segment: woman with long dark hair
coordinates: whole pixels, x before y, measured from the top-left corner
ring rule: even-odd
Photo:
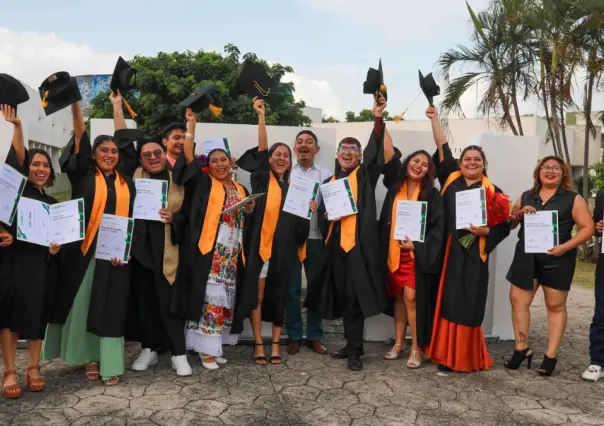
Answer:
[[[86,230],[83,242],[66,245],[66,264],[61,272],[51,317],[43,347],[43,358],[48,361],[59,357],[65,364],[87,364],[86,375],[89,380],[102,379],[107,386],[118,385],[120,375],[124,373],[124,340],[126,311],[129,287],[129,266],[118,259],[98,260],[95,256],[98,232],[103,214],[131,217],[135,191],[132,180],[118,171],[119,153],[116,139],[107,135],[100,135],[90,144],[80,106],[77,102],[72,107],[74,127],[74,135],[65,148],[60,160],[62,171],[66,172],[72,187],[72,199],[83,198],[85,205],[85,222]]]
[[[483,149],[473,145],[465,148],[460,157],[459,164],[452,154],[439,123],[436,109],[431,105],[425,113],[431,120],[437,151],[435,158],[445,209],[445,241],[444,258],[437,297],[432,335],[428,356],[441,370],[466,372],[486,370],[492,366],[493,362],[488,352],[482,328],[487,299],[489,273],[488,260],[489,254],[510,234],[509,224],[505,222],[492,227],[472,225],[464,229],[457,229],[456,220],[456,194],[470,189],[485,188],[486,192],[494,194],[502,192],[487,177],[487,161]],[[462,239],[473,238],[470,246],[462,246]]]
[[[266,193],[264,197],[259,198],[251,221],[247,223],[244,239],[244,251],[247,263],[243,281],[238,290],[238,297],[233,328],[233,333],[240,333],[245,319],[249,314],[255,341],[254,363],[263,365],[267,363],[264,351],[261,330],[261,321],[272,322],[272,335],[270,363],[279,365],[282,361],[279,350],[281,330],[283,326],[288,288],[292,268],[299,249],[304,245],[308,237],[310,226],[309,221],[282,210],[289,187],[289,175],[292,163],[292,151],[285,143],[274,143],[269,150],[265,119],[264,101],[254,98],[254,108],[259,117],[258,136],[258,147],[247,151],[238,161],[239,167],[251,173],[252,193]],[[312,201],[309,206],[314,213],[316,204]]]
[[[15,360],[18,339],[27,340],[29,360],[25,376],[25,385],[31,393],[44,390],[45,382],[40,376],[39,360],[47,322],[47,307],[52,297],[59,260],[56,256],[60,249],[59,245],[53,243],[49,248],[17,239],[17,221],[16,216],[8,230],[12,244],[3,250],[2,262],[0,267],[0,341],[5,369],[3,395],[9,399],[21,397],[21,390],[16,381]],[[46,151],[38,149],[27,150],[25,147],[21,120],[17,117],[15,109],[7,105],[2,105],[1,109],[5,120],[13,125],[13,139],[6,163],[26,176],[28,180],[23,190],[22,197],[36,200],[48,204],[55,204],[58,200],[46,194],[45,189],[53,185],[55,176],[50,156]]]
[[[533,355],[528,342],[528,335],[530,324],[530,306],[540,285],[543,289],[548,320],[548,348],[538,372],[541,376],[550,376],[554,371],[557,361],[557,352],[565,331],[567,319],[566,302],[575,271],[577,248],[593,236],[595,228],[587,203],[572,187],[570,169],[562,159],[556,156],[548,156],[539,161],[533,173],[534,185],[517,200],[513,208],[511,227],[512,229],[522,224],[513,260],[506,279],[512,283],[510,290],[510,299],[512,306],[512,319],[515,335],[515,349],[512,357],[504,365],[509,369],[517,369],[526,358],[529,369]],[[546,253],[527,253],[525,250],[524,215],[548,210],[557,216],[558,232],[558,243]],[[572,233],[575,223],[580,228],[573,238]]]
[[[396,158],[384,167],[384,184],[388,189],[383,206],[380,221],[380,257],[383,261],[389,298],[394,299],[395,346],[384,356],[388,360],[396,360],[406,347],[405,336],[408,322],[411,331],[412,347],[407,364],[408,368],[419,368],[424,358],[423,350],[429,346],[435,297],[444,229],[444,208],[441,195],[434,187],[436,168],[430,155],[425,150],[418,150],[406,157],[402,163]],[[395,240],[394,233],[398,201],[426,201],[425,218],[425,238],[421,241]],[[386,131],[384,142],[385,147],[392,143],[389,133]]]

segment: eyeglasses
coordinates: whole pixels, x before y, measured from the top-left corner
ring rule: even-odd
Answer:
[[[159,159],[162,155],[164,150],[160,149],[155,149],[157,150],[143,152],[141,155],[143,159],[149,160],[154,156]]]
[[[339,152],[349,152],[347,151],[354,152],[359,152],[359,148],[355,146],[340,146],[338,149]]]
[[[541,171],[548,172],[553,172],[558,173],[561,171],[561,167],[559,166],[545,166],[545,165],[540,167]]]

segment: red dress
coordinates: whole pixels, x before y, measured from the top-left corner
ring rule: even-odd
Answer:
[[[389,296],[392,298],[406,287],[409,287],[415,289],[415,259],[411,256],[411,252],[406,250],[400,250],[400,261],[399,268],[393,272],[388,272],[388,277],[387,284]]]

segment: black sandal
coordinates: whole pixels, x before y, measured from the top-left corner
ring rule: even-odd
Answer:
[[[271,365],[278,365],[282,363],[282,357],[280,356],[275,356],[271,355],[269,360]],[[280,342],[271,342],[271,345],[280,345]],[[275,361],[277,362],[274,362]]]
[[[538,370],[538,374],[541,376],[547,376],[547,377],[551,376],[555,369],[557,362],[557,358],[551,358],[544,354],[544,358],[542,363]]]
[[[527,360],[527,369],[531,368],[533,354],[530,348],[528,348],[521,350],[515,350],[511,358],[504,362],[504,366],[508,369],[513,370],[517,370],[525,359]],[[531,352],[530,354],[527,353]]]
[[[256,365],[266,365],[267,363],[267,359],[265,355],[261,355],[263,356],[254,356],[253,360]],[[262,343],[254,343],[255,346],[264,346],[264,344]],[[259,361],[264,361],[264,363],[263,363]]]

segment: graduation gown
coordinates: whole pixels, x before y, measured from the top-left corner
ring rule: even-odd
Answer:
[[[179,254],[173,260],[171,254],[167,254],[171,263],[168,268],[164,268],[164,260],[167,244],[173,246],[177,254],[187,228],[187,215],[182,209],[185,188],[173,188],[169,164],[166,160],[166,169],[156,174],[148,174],[139,164],[137,151],[134,146],[137,135],[135,131],[124,129],[116,131],[114,136],[118,142],[120,157],[120,171],[134,180],[139,174],[142,178],[168,181],[168,207],[174,210],[172,222],[168,225],[158,221],[135,220],[132,242],[130,267],[131,271],[129,298],[125,339],[144,343],[146,334],[158,334],[162,348],[184,353],[184,321],[178,319],[170,313],[173,287],[177,273]],[[159,310],[151,312],[152,306],[141,306],[141,294],[148,286],[153,286]],[[149,316],[159,316],[155,320],[164,325],[162,330],[145,331],[144,327],[154,327],[155,323],[145,324],[140,322],[142,310]],[[176,349],[174,342],[178,342]]]
[[[319,207],[318,222],[326,241],[321,258],[322,262],[314,279],[309,283],[305,306],[318,312],[326,319],[331,320],[342,317],[348,306],[357,298],[364,319],[383,312],[388,305],[384,273],[379,253],[379,240],[375,189],[384,164],[383,147],[384,131],[378,138],[373,131],[363,154],[363,162],[359,167],[357,172],[357,185],[358,191],[356,200],[357,210],[355,237],[355,246],[346,254],[341,247],[341,221],[333,222],[331,234],[327,239],[330,223],[325,216],[325,207],[323,201]],[[340,179],[349,176],[353,170],[342,171],[336,166],[336,178]],[[333,271],[348,271],[345,277]]]
[[[96,264],[89,307],[87,328],[89,332],[102,337],[122,337],[124,334],[129,286],[129,265],[119,266],[112,266],[110,262],[105,260],[96,260]],[[92,157],[92,151],[89,138],[86,132],[82,135],[79,154],[73,152],[75,141],[73,136],[65,148],[60,160],[61,171],[67,173],[72,189],[72,199],[83,198],[85,206],[85,227],[88,229],[96,191],[96,170]],[[61,271],[50,322],[64,324],[70,311],[81,282],[91,261],[95,255],[98,230],[85,254],[81,251],[82,242],[75,242],[65,246],[66,265]],[[119,177],[115,174],[104,177],[107,188],[107,198],[103,210],[104,214],[115,214],[117,203],[116,186],[123,181],[129,190],[128,215],[131,218],[133,202],[135,197],[135,188],[131,179],[121,173]]]
[[[191,321],[199,321],[205,300],[207,280],[211,270],[218,231],[218,225],[211,245],[212,249],[203,255],[199,248],[199,243],[208,209],[218,214],[223,210],[226,194],[221,205],[210,204],[212,185],[222,185],[201,170],[201,165],[195,160],[187,166],[182,152],[173,168],[173,180],[176,184],[185,186],[185,197],[181,211],[186,213],[186,226],[187,232],[183,233],[181,241],[181,255],[179,268],[176,281],[174,285],[171,307],[171,313]],[[238,264],[238,275],[243,269],[243,260],[240,253]],[[249,193],[244,187],[237,184],[238,191],[243,191],[246,197]]]
[[[484,319],[488,290],[489,275],[488,256],[510,233],[509,223],[505,222],[490,229],[485,246],[486,261],[481,260],[479,238],[466,250],[458,240],[468,231],[456,230],[456,192],[482,187],[482,181],[467,187],[464,177],[460,176],[450,184],[443,194],[445,209],[445,245],[444,258],[438,291],[431,345],[428,355],[434,362],[445,365],[456,371],[474,371],[488,368],[494,364],[488,353],[481,325]],[[457,160],[453,158],[449,145],[444,144],[444,161],[440,164],[437,152],[433,158],[437,165],[439,181],[443,187],[451,174],[458,171]],[[498,187],[494,186],[496,192],[502,192]]]
[[[269,191],[271,176],[277,181],[281,190],[280,210],[272,240],[272,249],[266,278],[262,308],[262,320],[279,327],[283,327],[288,286],[299,249],[307,240],[310,228],[310,221],[283,211],[283,207],[289,186],[287,179],[278,183],[278,178],[270,169],[268,150],[259,151],[254,147],[238,159],[238,167],[251,173],[252,193],[268,193],[257,199],[253,213],[246,221],[244,233],[244,253],[246,260],[245,274],[240,274],[237,289],[237,299],[231,334],[240,334],[243,330],[243,322],[258,305],[258,282],[264,262],[260,256],[261,236],[267,202],[273,194]]]
[[[62,256],[62,251],[53,256],[49,252],[49,248],[36,244],[21,241],[17,239],[17,219],[16,215],[11,226],[5,226],[6,230],[13,235],[13,243],[8,247],[0,250],[2,254],[2,260],[0,264],[0,329],[7,328],[18,334],[20,339],[37,340],[43,339],[56,283],[58,270]],[[36,188],[33,184],[27,181],[22,193],[22,197],[33,199],[48,204],[56,204],[57,200]],[[7,164],[28,177],[29,173],[27,162],[28,154],[26,149],[26,165],[22,168],[18,162],[12,146],[6,160]]]
[[[444,234],[444,205],[443,200],[438,190],[433,187],[428,199],[418,201],[427,201],[426,225],[424,242],[414,241],[415,284],[416,298],[416,324],[418,345],[421,349],[429,344],[432,330],[432,322],[438,287],[438,283]],[[392,214],[396,209],[396,197],[401,184],[401,162],[397,159],[384,168],[384,184],[388,189],[384,202],[379,222],[380,248],[380,258],[383,275],[387,277],[388,269],[389,247],[392,224]],[[390,305],[386,311],[388,315],[393,316],[394,299],[390,299]]]

